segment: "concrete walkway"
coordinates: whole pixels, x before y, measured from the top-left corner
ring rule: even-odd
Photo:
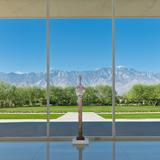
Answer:
[[[95,113],[93,112],[83,112],[83,121],[86,122],[101,122],[106,121],[106,120]],[[77,122],[78,120],[78,113],[74,112],[69,112],[67,113],[55,120],[53,121],[62,122]]]
[[[44,122],[45,124],[46,120],[47,119],[7,119],[9,120],[5,119],[0,119],[0,124],[3,123],[16,123],[31,122]],[[160,119],[116,119],[116,123],[121,122],[160,122]],[[78,120],[66,119],[65,120],[61,118],[57,118],[59,119],[52,119],[50,120],[51,124],[53,122],[78,122]],[[112,119],[105,119],[101,118],[103,119],[93,120],[93,121],[89,119],[84,120],[84,122],[110,122],[108,123],[112,122]]]

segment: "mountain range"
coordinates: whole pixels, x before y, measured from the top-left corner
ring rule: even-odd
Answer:
[[[106,84],[111,85],[112,83],[112,69],[111,67],[107,67],[105,68],[100,68],[95,70],[87,71],[69,71],[55,70],[51,70],[51,83],[52,85],[65,87],[66,86],[76,86],[77,84],[77,80],[79,75],[82,75],[83,79],[83,84],[86,86],[104,85]],[[133,85],[138,84],[155,84],[160,83],[160,73],[145,72],[136,70],[132,68],[129,68],[121,66],[117,66],[116,69],[116,90],[119,95],[121,95],[128,91],[128,90],[132,88]],[[34,72],[26,73],[13,72],[7,73],[0,72],[0,81],[1,81],[19,86],[37,86],[44,87],[46,86],[45,73],[41,72],[37,73]]]

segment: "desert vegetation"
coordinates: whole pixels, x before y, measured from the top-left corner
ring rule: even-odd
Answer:
[[[44,106],[46,102],[45,91],[45,89],[37,87],[19,87],[12,85],[4,83],[0,83],[0,107],[2,108],[22,106],[22,107],[33,106]],[[111,100],[112,92],[111,87],[107,86],[98,86],[94,87],[87,87],[83,98],[85,106],[86,105],[111,105]],[[52,86],[50,90],[51,100],[51,105],[55,106],[73,106],[77,104],[77,98],[74,87],[64,87],[66,88]]]
[[[46,101],[45,92],[46,92],[44,88],[34,87],[20,87],[4,83],[0,83],[0,106],[1,108],[16,107],[32,107],[45,106]],[[160,84],[154,85],[145,85],[140,84],[133,86],[131,90],[122,96],[116,95],[116,102],[118,106],[159,106],[160,104]],[[91,87],[86,87],[86,91],[83,97],[83,101],[85,106],[111,106],[112,102],[112,90],[110,86],[105,85],[105,86],[101,85],[99,86]],[[50,90],[51,100],[51,105],[54,106],[76,106],[77,102],[77,99],[74,87],[64,87],[66,88],[52,86]]]

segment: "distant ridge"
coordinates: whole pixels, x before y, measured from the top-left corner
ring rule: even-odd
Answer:
[[[103,85],[107,84],[110,85],[112,84],[112,71],[111,67],[108,67],[104,68],[100,68],[95,70],[89,71],[69,71],[55,70],[51,70],[51,84],[57,86],[63,86],[61,87],[68,86],[75,86],[77,83],[77,78],[80,73],[83,77],[83,81],[84,85],[88,86]],[[160,73],[145,72],[134,70],[136,69],[129,68],[122,66],[117,66],[116,69],[116,90],[120,95],[126,92],[135,84],[140,84],[138,83],[145,84],[155,84],[160,83]],[[33,72],[27,73],[16,72],[6,73],[1,72],[0,75],[0,81],[20,86],[36,86],[45,87],[46,85],[45,77],[45,73],[41,72],[37,73]]]

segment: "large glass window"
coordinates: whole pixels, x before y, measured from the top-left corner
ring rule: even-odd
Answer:
[[[80,74],[82,77],[82,83],[85,88],[85,92],[83,96],[83,103],[84,131],[86,135],[101,135],[105,136],[108,129],[111,125],[107,127],[103,120],[101,125],[97,125],[94,119],[89,118],[87,114],[92,114],[100,119],[103,119],[96,113],[103,111],[111,110],[111,99],[112,93],[111,86],[112,82],[111,80],[112,76],[111,59],[111,19],[51,19],[51,105],[50,109],[54,112],[60,112],[64,113],[69,112],[65,115],[68,115],[68,121],[71,120],[67,124],[68,130],[62,134],[69,135],[77,135],[78,130],[77,126],[78,116],[77,97],[75,91],[75,87],[79,84],[78,79]],[[91,132],[95,127],[95,126],[99,127],[99,131],[95,132]],[[66,123],[62,123],[64,124],[58,129],[63,130]],[[106,130],[104,132],[104,125]],[[60,130],[59,133],[63,133]],[[61,118],[65,121],[67,120]]]
[[[160,81],[159,76],[159,65],[158,60],[159,54],[158,49],[159,51],[159,27],[160,23],[159,19],[138,19],[116,19],[116,60],[117,64],[116,73],[116,80],[117,102],[116,112],[117,124],[117,135],[126,136],[159,136],[160,133],[157,129],[157,124],[156,122],[159,117],[159,85]]]
[[[46,136],[45,126],[44,122],[46,118],[46,93],[45,88],[46,84],[45,79],[45,42],[45,20],[30,19],[24,20],[6,19],[4,20],[0,20],[0,35],[1,33],[0,42],[1,43],[0,50],[1,50],[0,55],[0,94],[1,94],[0,101],[0,126],[4,129],[1,129],[0,136],[6,137],[37,136]]]
[[[78,116],[77,97],[75,89],[79,82],[78,76],[81,76],[85,91],[83,98],[84,134],[87,136],[113,136],[115,130],[116,136],[160,136],[158,128],[159,122],[160,89],[159,56],[159,36],[160,20],[151,18],[159,16],[157,9],[159,5],[159,1],[147,1],[144,5],[144,1],[138,1],[130,2],[125,0],[113,1],[109,0],[89,2],[75,1],[71,4],[61,1],[53,1],[41,0],[39,3],[23,1],[19,3],[15,1],[13,8],[7,7],[11,2],[3,2],[0,11],[0,18],[23,18],[21,19],[0,19],[0,107],[0,127],[4,128],[0,131],[0,136],[16,136],[20,137],[37,136],[46,136],[48,130],[51,136],[74,136],[78,134],[77,126]],[[114,81],[114,70],[115,72],[115,107],[113,97]],[[116,120],[116,125],[114,130],[114,120]],[[48,92],[45,91],[48,83]],[[46,124],[47,119],[51,123]],[[22,19],[24,18],[34,18],[32,19]]]

